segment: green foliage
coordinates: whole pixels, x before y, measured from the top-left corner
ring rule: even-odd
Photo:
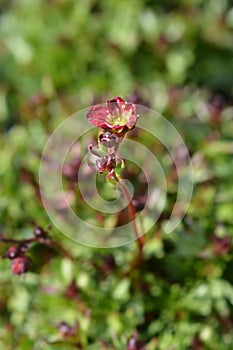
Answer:
[[[135,329],[148,350],[231,350],[233,342],[233,279],[232,274],[233,204],[233,122],[232,115],[233,77],[232,45],[233,11],[230,1],[208,0],[125,1],[89,0],[18,0],[3,2],[0,25],[0,228],[5,237],[16,239],[30,239],[33,230],[32,221],[45,228],[51,223],[41,203],[38,181],[38,173],[42,151],[49,135],[63,120],[76,111],[117,95],[151,107],[162,113],[174,124],[184,139],[192,157],[195,186],[188,213],[178,228],[169,235],[163,231],[173,204],[177,188],[175,178],[162,145],[146,134],[133,135],[146,146],[155,150],[167,176],[168,196],[164,212],[146,238],[142,261],[137,261],[137,247],[135,243],[110,250],[87,248],[71,242],[53,227],[50,232],[52,248],[36,242],[31,245],[28,253],[32,262],[30,272],[20,277],[11,275],[9,259],[0,259],[0,348],[26,350],[87,349],[124,349]],[[123,173],[134,183],[138,192],[142,191],[138,169],[127,161]],[[77,203],[82,217],[89,222],[97,222],[108,218],[93,218],[91,210]],[[77,329],[74,335],[64,335],[58,326],[62,321]],[[9,246],[0,241],[0,254],[4,254]],[[102,186],[103,195],[107,198],[109,186]],[[71,281],[77,288],[71,292]],[[122,171],[119,163],[118,173]]]

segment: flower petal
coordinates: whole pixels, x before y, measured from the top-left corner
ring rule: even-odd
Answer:
[[[125,113],[129,113],[137,115],[136,114],[136,107],[133,103],[127,102],[125,104],[124,111]]]
[[[122,114],[122,107],[124,106],[125,102],[122,98],[117,96],[110,100],[107,100],[107,108],[110,114],[116,116],[118,116]]]
[[[130,129],[132,129],[135,125],[137,121],[137,115],[134,114],[130,116],[128,122],[127,121],[126,126]]]
[[[98,105],[94,106],[93,106],[87,111],[86,116],[88,121],[93,125],[97,127],[106,127],[107,112],[105,107]]]

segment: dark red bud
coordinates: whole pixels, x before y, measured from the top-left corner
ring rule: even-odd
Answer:
[[[44,229],[38,226],[39,227],[35,227],[33,233],[34,231],[34,234],[37,239],[37,241],[43,244],[49,244],[50,242],[50,238],[49,240],[48,234]]]
[[[43,230],[44,229],[38,226],[36,227],[35,227],[33,231],[35,236],[37,236],[37,237],[42,235],[46,232]]]
[[[110,132],[111,131],[108,131],[104,132],[105,133],[99,135],[99,140],[102,145],[108,148],[111,148],[115,146],[117,142],[117,136]]]
[[[20,255],[20,251],[19,247],[15,246],[10,246],[7,252],[4,256],[4,257],[8,257],[10,259],[14,259]]]
[[[21,254],[25,254],[26,253],[28,249],[28,245],[25,243],[23,243],[19,245],[19,249]]]

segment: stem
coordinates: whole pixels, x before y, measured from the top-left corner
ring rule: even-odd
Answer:
[[[128,207],[127,207],[129,215],[130,221],[131,222],[135,238],[137,241],[139,253],[142,254],[142,249],[144,244],[144,240],[143,236],[140,236],[135,221],[136,214],[134,205],[133,205],[130,194],[127,187],[122,180],[121,178],[119,182],[119,183],[121,186],[122,191],[125,197],[128,202]]]
[[[75,261],[76,259],[71,253],[64,248],[62,246],[59,242],[55,241],[49,241],[49,243],[42,243],[37,239],[39,238],[34,237],[26,239],[20,239],[22,240],[17,239],[5,238],[1,233],[0,236],[0,243],[2,242],[8,244],[29,244],[35,242],[49,246],[50,246],[56,251],[63,256]]]
[[[0,242],[9,243],[17,244],[24,243],[31,243],[37,240],[35,239],[37,238],[32,237],[34,238],[20,240],[16,239],[14,239],[6,238],[1,235],[0,236]]]

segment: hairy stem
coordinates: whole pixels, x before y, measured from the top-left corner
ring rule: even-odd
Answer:
[[[128,203],[128,207],[129,218],[133,229],[134,235],[138,245],[138,249],[140,254],[142,253],[142,249],[144,244],[144,237],[139,234],[135,220],[136,216],[136,213],[135,208],[132,202],[130,194],[127,187],[122,179],[120,179],[119,183],[121,187],[123,193]]]

